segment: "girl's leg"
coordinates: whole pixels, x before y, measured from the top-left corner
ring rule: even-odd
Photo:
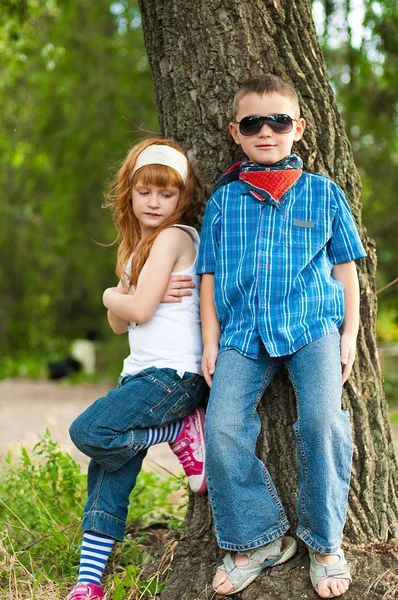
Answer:
[[[263,347],[257,360],[248,359],[232,349],[219,354],[206,415],[206,446],[207,450],[206,469],[207,481],[219,547],[229,550],[242,551],[260,547],[283,535],[289,527],[287,519],[273,483],[265,466],[255,455],[256,442],[260,429],[260,420],[256,409],[264,391],[281,362],[270,357]]]
[[[117,390],[109,392],[107,396],[98,400],[74,421],[70,429],[71,437],[77,447],[92,458],[89,466],[88,481],[88,495],[83,522],[83,534],[123,540],[130,493],[134,486],[145,456],[148,437],[152,435],[148,429],[181,419],[191,412],[202,398],[206,389],[203,378],[197,375],[188,374],[181,379],[172,369],[156,369],[152,368],[124,381]],[[103,597],[102,587],[81,578],[79,584],[68,594],[68,600],[89,598],[95,593],[99,598]],[[82,553],[82,564],[86,562],[86,568],[81,570],[87,572],[87,553]],[[100,565],[96,564],[93,568],[96,575],[100,575]],[[176,427],[173,436],[177,435],[181,428]]]
[[[114,539],[99,533],[90,531],[83,534],[79,571],[78,578],[78,583],[87,583],[101,586],[101,579],[108,559],[115,541]]]
[[[66,600],[83,600],[93,597],[103,598],[104,593],[101,584],[101,579],[106,563],[115,540],[123,541],[124,532],[128,509],[130,493],[134,487],[147,450],[141,450],[134,457],[118,470],[110,472],[106,471],[93,460],[90,461],[88,475],[88,498],[84,508],[83,529],[83,536],[78,583],[68,595]]]
[[[102,468],[95,460],[91,460],[89,465],[87,482],[88,494],[84,509],[84,514],[82,526],[83,532],[99,532],[118,541],[123,541],[130,495],[135,486],[137,477],[141,469],[143,460],[147,452],[146,450],[141,450],[129,461],[118,470],[110,472]]]
[[[116,471],[148,445],[148,440],[153,434],[153,429],[181,420],[193,411],[204,395],[206,388],[203,378],[195,374],[187,374],[181,379],[175,370],[151,368],[124,380],[117,390],[111,391],[104,398],[100,398],[72,423],[70,433],[72,440],[81,451],[91,457],[108,472]],[[177,434],[178,426],[171,439]]]

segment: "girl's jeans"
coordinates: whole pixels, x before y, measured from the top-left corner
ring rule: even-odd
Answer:
[[[340,337],[336,331],[303,347],[292,355],[279,358],[271,358],[263,346],[257,360],[250,359],[231,349],[219,353],[206,416],[206,475],[219,547],[230,550],[241,551],[259,547],[283,535],[290,528],[286,515],[268,471],[255,454],[256,441],[260,430],[260,420],[256,408],[273,375],[284,365],[287,369],[296,395],[298,419],[293,425],[296,441],[299,466],[298,515],[297,535],[310,547],[321,553],[333,553],[340,547],[346,514],[352,455],[351,431],[348,412],[341,410],[342,382],[340,356]]]
[[[151,367],[135,375],[121,378],[117,389],[111,391],[104,397],[97,400],[73,422],[70,428],[71,439],[80,450],[91,458],[88,474],[88,498],[84,510],[83,531],[97,531],[118,540],[123,540],[130,494],[133,489],[147,451],[140,449],[146,440],[146,429],[157,427],[182,419],[195,409],[204,397],[207,387],[202,376],[186,372],[181,378],[175,370],[169,368],[159,369]]]

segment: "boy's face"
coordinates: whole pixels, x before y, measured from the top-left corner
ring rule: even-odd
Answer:
[[[253,116],[266,116],[280,114],[288,115],[293,119],[298,119],[293,122],[292,132],[286,133],[275,133],[266,122],[258,133],[248,136],[242,135],[238,123],[232,121],[229,125],[229,130],[236,143],[242,146],[243,151],[250,161],[261,164],[273,164],[291,154],[293,142],[300,140],[305,128],[305,120],[297,117],[295,106],[291,99],[278,93],[274,92],[261,95],[254,93],[249,93],[242,98],[239,103],[236,121],[240,122],[244,117]]]

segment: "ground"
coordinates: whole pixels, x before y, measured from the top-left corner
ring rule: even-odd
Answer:
[[[94,401],[105,394],[110,388],[110,383],[79,385],[71,385],[61,382],[21,380],[0,380],[0,421],[2,425],[2,430],[0,446],[0,457],[5,455],[9,449],[17,455],[20,445],[31,449],[48,427],[50,431],[52,438],[60,443],[62,449],[68,452],[84,466],[88,465],[88,459],[75,448],[68,435],[68,429],[73,420],[77,416]],[[167,444],[161,444],[150,448],[144,464],[149,469],[164,473],[164,468],[176,474],[181,472],[179,463]]]
[[[58,441],[63,449],[73,455],[82,465],[87,464],[87,460],[74,446],[69,438],[68,429],[73,419],[77,416],[96,399],[107,393],[110,388],[110,383],[78,385],[72,385],[61,382],[39,381],[18,379],[0,381],[0,418],[2,425],[2,432],[0,446],[0,456],[4,456],[9,449],[16,451],[21,444],[31,449],[48,427],[54,440]],[[146,461],[146,467],[158,469],[154,462],[175,473],[180,471],[179,464],[176,458],[170,450],[167,444],[161,444],[150,449]],[[398,453],[398,424],[392,428],[396,448]]]
[[[68,436],[68,429],[73,419],[95,400],[109,390],[109,384],[71,385],[61,382],[18,380],[0,380],[0,420],[2,424],[2,433],[0,445],[0,458],[9,450],[16,454],[21,445],[31,449],[46,429],[50,430],[53,439],[58,441],[63,449],[75,457],[83,466],[87,466],[87,459],[75,449]],[[355,571],[355,579],[350,591],[345,596],[346,600],[392,600],[398,596],[398,576],[391,567],[397,556],[391,544],[376,544],[368,547],[347,547],[347,557],[352,561]],[[266,572],[244,592],[237,596],[237,600],[295,600],[304,599],[313,600],[318,597],[309,586],[307,558],[302,549],[297,556],[285,566]],[[165,589],[161,599],[168,600],[203,600],[216,597],[209,586],[214,568],[219,559],[213,540],[203,551],[189,552],[189,563],[195,562],[196,573],[194,590],[188,583],[188,593],[175,592],[173,581]],[[150,449],[145,462],[146,468],[162,473],[166,469],[174,473],[180,473],[180,466],[167,444],[161,444]],[[393,435],[398,453],[398,426],[393,426]],[[179,565],[175,570],[175,578],[179,578]]]

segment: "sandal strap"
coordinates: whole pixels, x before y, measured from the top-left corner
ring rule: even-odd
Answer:
[[[310,568],[311,580],[316,591],[316,589],[320,581],[329,577],[332,577],[336,579],[347,579],[351,582],[350,564],[346,562],[343,550],[339,549],[337,552],[332,554],[339,556],[339,560],[335,563],[331,565],[325,565],[317,560],[314,551],[310,551]]]
[[[247,576],[246,573],[258,568],[267,560],[271,560],[279,557],[281,553],[281,538],[279,538],[268,544],[266,547],[252,550],[238,552],[238,554],[248,557],[249,561],[247,565],[243,566],[237,566],[230,552],[226,553],[223,559],[223,567],[226,572],[231,583],[236,587],[236,585]]]
[[[240,567],[235,564],[234,558],[229,551],[223,558],[223,563],[218,569],[226,572],[229,583],[232,584],[232,589],[229,593],[223,595],[230,595],[242,590],[250,584],[265,567],[269,567],[284,562],[293,556],[297,549],[297,545],[294,539],[285,535],[283,548],[281,550],[281,537],[269,543],[266,547],[252,550],[238,552],[237,554],[248,556],[248,564]]]
[[[236,568],[234,561],[230,552],[227,552],[223,559],[223,565],[228,575]]]
[[[263,564],[267,560],[278,558],[281,554],[281,538],[277,538],[268,544],[264,547],[246,551],[239,552],[238,554],[245,555],[249,557],[249,563],[259,564],[257,565]]]

